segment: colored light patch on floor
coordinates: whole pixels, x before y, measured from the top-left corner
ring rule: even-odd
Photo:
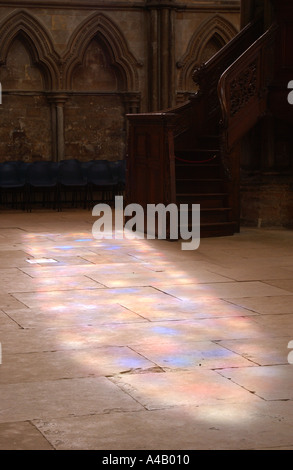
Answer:
[[[215,371],[198,369],[195,371],[184,371],[174,374],[174,372],[168,372],[157,374],[150,373],[147,375],[131,375],[115,377],[110,379],[124,390],[131,390],[132,396],[148,410],[171,408],[175,406],[199,406],[204,404],[215,405],[219,403],[239,403],[243,402],[250,403],[259,403],[261,399],[249,393],[232,382],[226,381]],[[168,390],[168,393],[164,393],[163,390]]]
[[[90,279],[84,276],[63,277],[59,277],[57,282],[55,278],[44,277],[42,278],[32,278],[24,279],[19,276],[15,280],[13,284],[8,282],[3,282],[2,288],[8,290],[6,291],[13,295],[18,295],[22,292],[30,291],[36,295],[41,292],[58,291],[69,291],[75,289],[94,289],[103,288],[103,286],[97,282]]]
[[[241,340],[229,341],[221,341],[220,344],[224,347],[252,361],[256,364],[264,366],[269,366],[272,364],[288,364],[288,345],[291,338],[288,331],[288,336],[272,337],[269,340],[259,339],[257,341],[250,338]]]
[[[197,296],[211,296],[224,299],[229,298],[229,299],[247,297],[257,297],[285,295],[293,295],[287,291],[276,287],[270,286],[263,282],[230,282],[220,283],[222,282],[197,285],[190,285],[170,287],[160,287],[165,292],[171,294],[183,300],[193,299]]]
[[[240,355],[225,348],[209,341],[195,342],[195,341],[188,343],[178,340],[174,337],[167,343],[165,342],[148,344],[146,343],[142,344],[139,349],[140,353],[147,357],[161,367],[167,369],[174,369],[178,368],[183,369],[196,368],[201,367],[211,369],[220,369],[228,367],[244,367],[255,366],[255,363],[244,358]]]
[[[230,379],[235,383],[248,390],[265,400],[293,400],[293,376],[292,365],[287,364],[285,365],[267,367],[257,367],[246,369],[246,368],[238,370],[228,369],[220,372],[222,376]]]
[[[93,326],[117,323],[144,322],[145,319],[118,304],[101,304],[97,303],[95,304],[80,307],[76,306],[75,307],[62,305],[43,305],[42,308],[15,310],[9,312],[9,317],[23,328],[57,328],[87,326]]]

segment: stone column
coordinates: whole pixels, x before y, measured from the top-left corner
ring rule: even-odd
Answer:
[[[53,94],[47,97],[51,105],[51,114],[52,136],[52,145],[53,153],[52,157],[53,161],[59,161],[64,159],[65,147],[64,122],[64,105],[68,98],[67,94],[61,93],[63,94]]]
[[[160,97],[160,72],[159,47],[159,38],[158,33],[159,29],[158,22],[158,18],[159,14],[157,9],[152,8],[149,15],[150,27],[149,36],[150,34],[149,43],[149,91],[150,97],[149,101],[150,111],[159,109]]]
[[[161,13],[161,46],[160,50],[161,62],[161,106],[163,109],[171,107],[174,103],[173,102],[173,97],[175,93],[174,86],[174,68],[175,64],[174,57],[174,42],[173,19],[173,9],[165,7]]]
[[[174,56],[174,0],[147,0],[147,6],[149,10],[149,83],[150,81],[149,92],[150,95],[149,102],[150,111],[156,111],[168,108],[174,105],[174,98],[175,94],[174,85],[175,63]]]
[[[128,92],[129,93],[125,93],[124,98],[124,103],[126,114],[136,114],[140,112],[140,105],[141,99],[140,95],[141,94]]]

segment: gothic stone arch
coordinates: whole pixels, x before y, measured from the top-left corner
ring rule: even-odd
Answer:
[[[117,69],[120,79],[120,87],[121,91],[136,92],[139,88],[138,74],[137,69],[140,65],[129,49],[125,38],[116,25],[107,17],[103,14],[94,14],[82,22],[72,35],[66,52],[63,57],[64,75],[64,79],[63,84],[64,88],[68,90],[72,89],[72,85],[73,75],[76,67],[82,64],[84,56],[91,41],[95,38],[99,38],[106,47],[113,66]]]
[[[182,58],[177,63],[177,67],[179,70],[178,86],[179,94],[193,90],[189,90],[192,79],[192,73],[194,69],[207,59],[206,49],[209,43],[214,42],[216,47],[218,44],[219,49],[232,39],[238,32],[232,24],[224,18],[218,15],[216,15],[202,23],[199,29],[196,30],[190,40],[186,51]]]
[[[53,47],[53,41],[43,25],[35,18],[24,10],[17,10],[5,18],[0,25],[0,66],[6,63],[8,53],[11,46],[16,37],[21,37],[24,41],[31,55],[33,63],[41,69],[45,80],[45,86],[47,90],[58,88],[59,78],[58,64],[59,58]]]

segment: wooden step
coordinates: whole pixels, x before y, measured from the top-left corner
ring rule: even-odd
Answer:
[[[201,208],[210,208],[225,207],[225,204],[228,199],[228,193],[210,193],[177,193],[177,204],[201,204]]]
[[[231,212],[231,208],[229,207],[217,208],[203,208],[200,204],[200,219],[201,223],[205,223],[224,222],[228,222]],[[188,219],[190,224],[192,220],[192,212],[193,210],[192,205],[188,205],[187,211],[182,211],[184,210],[179,211],[180,215],[182,213],[188,213]]]
[[[187,163],[185,164],[194,163],[210,163],[214,162],[219,161],[219,150],[209,149],[191,149],[193,150],[175,151],[175,161],[179,163]]]
[[[199,153],[209,153],[207,152],[219,154],[220,151],[219,148],[213,147],[195,147],[188,149],[189,148],[181,149],[177,149],[175,152],[175,154],[181,154],[194,153],[192,154]]]
[[[230,207],[220,208],[202,208],[202,206],[200,212],[201,222],[203,223],[208,222],[206,223],[223,222],[228,222],[231,213],[231,209]]]
[[[208,148],[212,146],[216,149],[219,145],[220,140],[219,135],[215,134],[208,134],[197,139],[197,147],[204,148]]]
[[[219,178],[204,178],[200,179],[194,178],[178,178],[176,181],[176,193],[186,193],[190,192],[194,194],[195,192],[200,193],[217,193],[222,192],[223,188],[223,180]]]
[[[186,164],[176,163],[175,169],[176,173],[176,178],[178,179],[191,178],[195,178],[199,179],[204,178],[213,178],[220,177],[222,173],[222,166],[218,163],[202,164],[198,164],[194,163]]]
[[[191,230],[191,224],[192,220],[191,213],[192,209],[191,204],[200,204],[200,226],[201,238],[226,236],[233,235],[237,228],[237,224],[231,221],[231,209],[228,204],[229,196],[227,192],[227,185],[223,173],[223,168],[220,156],[219,143],[218,136],[206,136],[198,141],[198,146],[194,148],[176,149],[175,156],[176,188],[177,193],[176,195],[177,205],[184,204],[188,205],[188,229]]]
[[[201,222],[200,225],[200,238],[216,237],[225,236],[232,236],[237,230],[236,226],[237,227],[236,223],[232,221],[233,222]],[[188,230],[191,234],[192,230],[192,229],[191,225],[188,226]],[[180,229],[179,232],[180,234]]]
[[[234,222],[224,222],[220,223],[201,223],[201,224],[200,234],[201,238],[217,237],[226,236],[230,236],[234,235],[237,230],[237,224]]]

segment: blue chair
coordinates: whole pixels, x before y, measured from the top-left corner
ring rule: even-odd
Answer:
[[[116,185],[116,194],[123,194],[124,190],[125,190],[126,178],[126,160],[120,160],[116,161],[110,161],[109,163],[113,177],[115,181]]]
[[[58,166],[54,162],[48,161],[38,161],[33,163],[28,167],[26,176],[28,192],[28,209],[30,212],[32,208],[32,204],[39,202],[35,197],[39,194],[42,198],[42,207],[51,207],[55,208],[57,200],[57,184]]]
[[[111,169],[112,176],[116,184],[118,184],[120,175],[120,166],[119,161],[109,161],[110,171]]]
[[[89,197],[92,204],[96,201],[104,201],[112,202],[114,197],[114,190],[116,183],[111,171],[111,168],[107,160],[94,160],[88,169],[87,177],[89,188]],[[95,194],[100,193],[100,198],[95,199]]]
[[[2,162],[0,165],[0,202],[6,206],[11,205],[12,208],[17,208],[19,203],[24,211],[25,208],[26,194],[26,184],[25,177],[24,173],[20,171],[17,162]]]
[[[72,158],[68,159],[64,159],[60,160],[60,163],[67,162],[79,162],[79,160],[75,158]]]
[[[109,161],[109,164],[111,172],[114,182],[114,191],[115,195],[117,195],[121,194],[120,187],[120,182],[119,184],[120,176],[120,166],[119,161]]]
[[[70,194],[72,207],[77,207],[78,200],[77,196],[79,195],[79,202],[83,204],[84,208],[86,208],[88,192],[88,187],[87,178],[84,173],[81,163],[77,160],[72,159],[60,162],[58,170],[58,210],[62,210],[62,205],[63,201],[67,204],[67,194]]]
[[[84,177],[85,177],[86,180],[87,178],[88,169],[93,162],[93,160],[89,160],[91,161],[80,162],[80,163]]]
[[[120,160],[118,161],[119,171],[119,184],[122,190],[122,192],[125,188],[126,182],[126,160],[124,159],[125,160]]]

